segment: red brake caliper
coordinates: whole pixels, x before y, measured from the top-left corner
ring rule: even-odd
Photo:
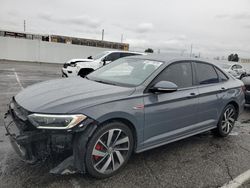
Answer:
[[[96,144],[95,149],[101,151],[103,150],[103,146],[99,144]],[[102,156],[97,156],[95,155],[93,156],[95,160],[99,160],[101,157]]]

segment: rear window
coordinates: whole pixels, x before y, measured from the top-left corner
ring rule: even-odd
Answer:
[[[218,75],[217,74],[213,66],[205,63],[196,63],[196,71],[198,84],[203,85],[203,84],[207,84],[218,83],[219,81]]]

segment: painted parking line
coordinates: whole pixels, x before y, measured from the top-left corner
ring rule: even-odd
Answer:
[[[243,185],[243,184],[249,180],[250,180],[250,170],[247,171],[238,176],[234,179],[228,183],[222,186],[221,188],[238,188]]]
[[[18,83],[22,90],[23,89],[25,88],[23,87],[21,82],[16,71],[15,72],[15,68],[13,71],[14,71],[15,76]]]
[[[0,71],[14,71],[16,69],[13,68],[9,68],[11,69],[0,69]]]

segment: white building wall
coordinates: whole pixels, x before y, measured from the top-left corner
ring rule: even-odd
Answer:
[[[15,38],[5,37],[0,37],[0,59],[10,60],[25,61],[39,62],[56,63],[63,63],[71,59],[76,58],[86,58],[91,55],[94,55],[101,52],[107,50],[111,49],[94,47],[76,45],[59,43],[39,41],[40,40],[32,40]]]

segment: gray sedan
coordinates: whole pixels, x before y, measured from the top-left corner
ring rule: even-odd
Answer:
[[[61,79],[43,82],[26,88],[14,97],[5,118],[5,126],[13,147],[23,160],[32,163],[45,159],[54,153],[67,153],[68,157],[49,172],[58,174],[73,173],[88,173],[97,178],[105,178],[113,175],[124,167],[133,152],[137,153],[197,134],[211,130],[218,136],[225,137],[230,133],[238,116],[241,112],[245,101],[243,83],[229,75],[215,65],[204,60],[197,59],[177,58],[150,55],[148,56],[136,56],[119,59],[97,70],[84,78],[75,78]]]

